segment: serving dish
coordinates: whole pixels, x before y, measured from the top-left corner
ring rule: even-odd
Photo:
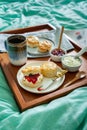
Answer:
[[[52,46],[50,51],[46,52],[42,52],[42,53],[38,51],[38,47],[36,47],[32,48],[28,46],[27,49],[28,55],[27,53],[28,58],[30,58],[35,57],[33,58],[38,57],[46,57],[50,56],[50,52],[54,47],[55,49],[55,42],[50,39],[42,37],[38,37],[40,42],[46,41],[50,42]]]
[[[56,62],[61,62],[61,58],[67,53],[65,51],[61,49],[56,48],[52,50],[50,55],[52,60]]]
[[[82,64],[82,60],[78,57],[73,56],[69,55],[64,55],[66,56],[63,56],[61,60],[62,66],[63,68],[68,70],[70,72],[74,72],[78,71]]]
[[[74,55],[70,55],[66,54],[61,58],[62,67],[66,69],[70,72],[74,72],[78,71],[82,64],[82,61],[80,57],[82,56],[80,55],[83,55],[87,50],[87,46],[85,46],[85,47],[81,49],[78,53]]]

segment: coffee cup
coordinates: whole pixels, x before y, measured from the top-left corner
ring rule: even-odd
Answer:
[[[22,35],[18,35],[14,34],[16,35],[12,35],[7,38],[6,43],[6,47],[8,54],[11,65],[12,64],[16,66],[20,66],[26,63],[27,59],[27,48],[26,41],[26,37]]]

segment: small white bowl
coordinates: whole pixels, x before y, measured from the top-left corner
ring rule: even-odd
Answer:
[[[61,49],[60,50],[56,48],[52,50],[50,54],[52,60],[56,62],[60,62],[63,55],[64,56],[65,55],[65,51]]]
[[[64,56],[63,56],[61,60],[62,66],[63,68],[68,70],[70,72],[74,72],[78,71],[80,67],[82,64],[82,60],[78,57],[77,57],[70,55],[66,55]]]

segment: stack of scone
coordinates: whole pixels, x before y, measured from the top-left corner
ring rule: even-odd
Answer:
[[[52,45],[48,40],[40,41],[38,37],[34,36],[28,36],[27,39],[27,45],[32,48],[33,48],[37,47],[39,52],[46,53],[44,52],[49,52],[51,49]]]

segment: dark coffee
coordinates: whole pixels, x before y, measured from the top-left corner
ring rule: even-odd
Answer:
[[[14,35],[16,36],[9,37],[8,40],[9,43],[14,44],[23,43],[21,42],[25,41],[25,37],[24,37],[20,35]]]

